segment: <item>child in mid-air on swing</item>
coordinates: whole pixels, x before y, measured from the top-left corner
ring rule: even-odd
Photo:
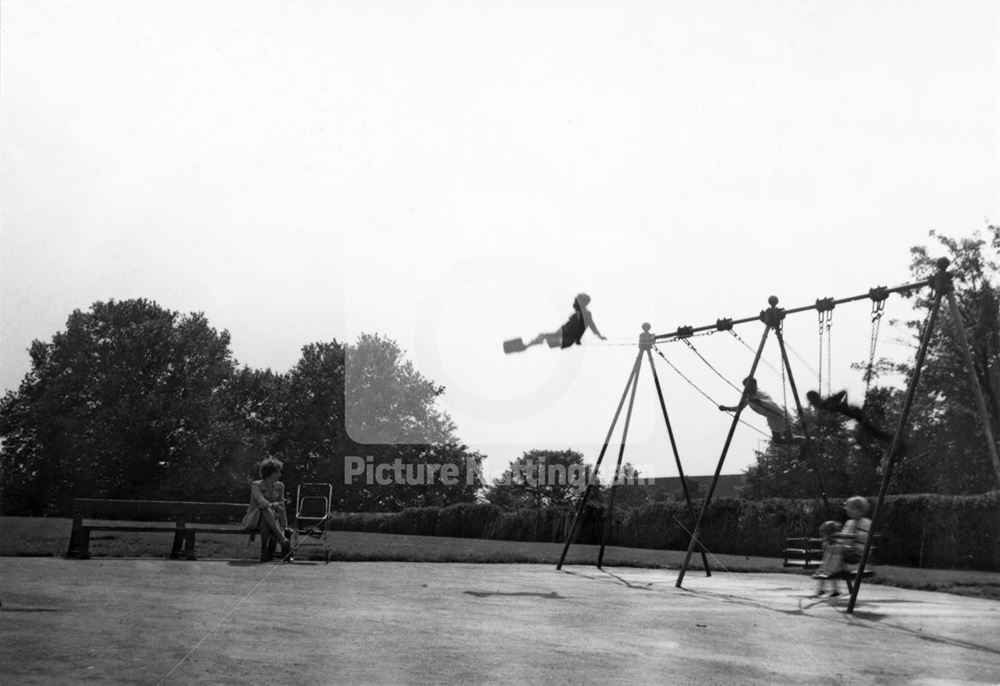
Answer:
[[[720,411],[735,412],[742,407],[748,405],[751,409],[765,418],[772,433],[773,440],[777,443],[789,443],[794,441],[791,430],[784,411],[772,399],[768,394],[758,388],[757,380],[753,377],[748,377],[743,380],[745,392],[740,404],[736,406],[718,405]]]
[[[565,324],[561,326],[559,330],[549,333],[541,333],[524,346],[525,348],[545,342],[551,348],[566,348],[580,344],[582,337],[588,328],[602,340],[606,340],[605,336],[601,334],[594,321],[591,313],[588,308],[591,298],[585,293],[579,293],[574,300],[573,307],[574,311]]]
[[[810,390],[806,394],[809,402],[818,409],[835,412],[854,420],[858,422],[859,426],[867,433],[878,440],[887,441],[893,441],[893,434],[875,425],[865,414],[862,408],[847,403],[847,391],[843,390],[825,398],[821,397],[818,392]]]

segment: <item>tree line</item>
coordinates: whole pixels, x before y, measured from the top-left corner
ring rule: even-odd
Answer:
[[[182,315],[144,299],[97,302],[87,311],[76,310],[50,342],[34,341],[29,350],[31,367],[16,390],[8,391],[0,402],[0,421],[3,512],[34,515],[67,513],[72,497],[214,501],[242,500],[257,463],[266,455],[285,461],[284,480],[292,484],[317,481],[344,484],[345,456],[371,456],[380,463],[411,465],[421,463],[454,464],[456,484],[414,485],[394,478],[390,484],[371,483],[361,475],[351,485],[335,488],[336,508],[343,511],[394,510],[413,505],[442,505],[473,500],[480,485],[476,475],[483,456],[460,443],[451,420],[434,404],[443,389],[416,372],[392,339],[364,334],[354,343],[322,342],[306,344],[293,368],[287,374],[241,366],[232,357],[229,332],[215,330],[201,313]],[[379,433],[372,423],[391,417],[397,441],[369,445],[356,440]],[[413,434],[425,442],[406,442],[411,427]],[[349,355],[353,374],[346,372]]]
[[[485,499],[505,509],[565,507],[580,494],[579,477],[591,478],[583,454],[570,450],[529,451],[493,483],[483,483],[479,472],[484,456],[463,444],[450,417],[436,403],[445,389],[419,374],[393,339],[364,333],[351,345],[335,341],[307,343],[293,369],[283,373],[240,365],[232,355],[229,332],[214,329],[202,313],[181,314],[144,299],[96,302],[88,310],[71,312],[65,327],[46,342],[35,340],[29,349],[30,369],[19,385],[0,400],[0,510],[5,514],[66,514],[73,497],[229,501],[242,498],[257,463],[267,454],[284,460],[287,483],[322,482],[336,484],[334,508],[341,511],[396,511],[406,507],[442,506]],[[942,308],[917,391],[906,449],[893,471],[892,493],[972,494],[997,489],[998,477],[989,458],[949,310]],[[816,498],[818,465],[830,494],[875,493],[883,466],[886,447],[840,416],[805,410],[816,443],[808,461],[787,446],[771,444],[746,472],[745,498]],[[1000,429],[1000,226],[989,226],[985,235],[959,239],[931,234],[952,264],[961,313],[995,437]],[[878,425],[894,428],[904,391],[878,382],[887,373],[910,375],[912,361],[880,359],[872,367],[863,411]],[[646,487],[625,485],[616,490],[615,508],[683,497]],[[915,318],[890,324],[918,338],[931,294],[911,293]],[[918,281],[934,272],[934,257],[925,245],[911,248],[911,270]],[[408,478],[432,463],[446,479]],[[612,480],[597,481],[597,503]],[[364,464],[347,462],[347,456],[372,457]],[[698,483],[689,480],[694,497]]]

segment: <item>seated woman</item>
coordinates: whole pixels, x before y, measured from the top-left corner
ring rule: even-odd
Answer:
[[[251,482],[250,502],[245,526],[259,532],[267,543],[262,554],[261,561],[270,561],[273,555],[275,544],[280,545],[282,558],[287,558],[291,547],[284,501],[284,484],[279,480],[283,465],[279,460],[269,457],[262,461],[259,466],[260,480]]]
[[[825,549],[823,559],[818,570],[813,576],[818,579],[826,579],[846,571],[846,564],[853,564],[860,561],[868,538],[871,525],[871,521],[867,516],[869,509],[868,501],[860,496],[855,496],[848,499],[844,506],[848,519],[841,531],[835,537],[837,542]]]

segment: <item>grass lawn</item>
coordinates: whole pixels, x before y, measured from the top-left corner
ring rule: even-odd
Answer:
[[[563,547],[560,543],[499,541],[495,540],[395,535],[337,531],[327,533],[333,550],[331,559],[345,561],[377,561],[557,564]],[[1000,599],[1000,573],[962,570],[923,569],[880,565],[868,583],[878,583],[919,590],[926,590]],[[0,556],[60,556],[66,553],[72,520],[66,518],[1,517],[0,522]],[[172,538],[170,533],[94,532],[91,537],[91,557],[164,558],[168,556]],[[684,559],[684,551],[625,548],[609,546],[605,551],[604,566],[641,567],[679,569]],[[248,537],[227,535],[198,535],[196,551],[200,559],[257,559],[259,543],[249,544]],[[709,561],[714,573],[746,572],[803,573],[783,568],[781,559],[735,555],[711,555]],[[598,546],[572,545],[565,564],[596,564]],[[322,557],[321,549],[303,547],[296,553],[299,558]],[[701,557],[695,554],[688,569],[701,570]]]

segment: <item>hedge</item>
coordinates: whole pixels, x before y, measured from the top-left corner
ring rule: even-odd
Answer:
[[[974,496],[945,496],[928,494],[888,496],[884,502],[875,533],[880,535],[876,561],[882,564],[1000,571],[1000,491]],[[572,526],[576,511],[566,508],[504,511],[494,505],[468,503],[439,508],[410,508],[397,513],[337,513],[332,520],[332,529],[385,533],[524,541],[564,542]],[[831,517],[821,500],[768,499],[759,501],[719,499],[712,502],[702,523],[701,538],[708,549],[717,553],[780,557],[787,537],[815,536],[821,523]],[[626,547],[683,550],[687,548],[701,502],[696,500],[692,512],[680,501],[650,503],[628,510],[615,510],[613,522],[606,522],[604,505],[588,503],[578,524],[575,543],[600,544],[605,525],[608,529],[607,544]],[[829,499],[834,519],[844,521],[843,499]]]

